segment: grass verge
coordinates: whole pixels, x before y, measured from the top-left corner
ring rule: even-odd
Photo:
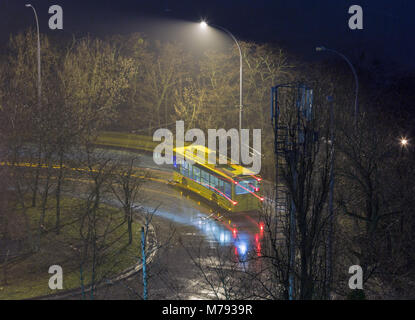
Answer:
[[[80,287],[80,262],[84,252],[87,252],[83,269],[83,277],[85,286],[91,282],[92,272],[92,251],[90,242],[88,250],[84,250],[86,242],[82,239],[87,237],[90,221],[86,215],[85,199],[63,198],[61,202],[61,228],[58,235],[55,228],[56,216],[56,203],[52,199],[48,202],[43,227],[39,229],[39,223],[42,211],[40,207],[30,208],[24,211],[16,205],[11,203],[10,216],[15,218],[7,223],[11,226],[15,224],[20,224],[19,229],[26,229],[25,239],[20,252],[30,252],[29,249],[35,244],[36,250],[19,259],[12,260],[0,266],[0,299],[25,299],[59,292]],[[101,204],[96,214],[95,234],[97,247],[96,254],[96,269],[95,276],[97,282],[105,278],[110,278],[118,274],[127,268],[136,264],[140,258],[140,226],[137,222],[133,223],[133,243],[128,246],[128,234],[123,212],[117,208]],[[51,275],[48,271],[51,265],[60,265],[63,270],[63,290],[51,290],[48,285]],[[26,231],[29,224],[30,232]]]

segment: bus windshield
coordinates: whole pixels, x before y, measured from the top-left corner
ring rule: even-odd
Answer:
[[[259,191],[258,181],[255,179],[248,178],[250,179],[245,179],[238,181],[238,183],[236,186],[235,190],[235,194],[238,195],[256,192]]]

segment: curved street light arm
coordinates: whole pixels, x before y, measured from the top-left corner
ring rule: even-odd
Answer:
[[[40,108],[41,100],[41,69],[40,50],[40,31],[38,18],[37,13],[34,7],[30,4],[26,4],[26,7],[31,7],[34,13],[37,27],[37,49],[38,69],[38,100],[39,106]]]
[[[239,51],[240,59],[240,102],[239,109],[240,107],[239,118],[239,132],[241,135],[242,123],[242,117],[243,97],[243,85],[242,87],[243,79],[243,64],[242,51],[240,46],[236,38],[230,31],[223,27],[219,26],[220,25],[211,24],[211,26],[215,27],[224,31],[225,32],[233,39],[237,46]]]
[[[240,57],[242,57],[242,52],[239,44],[236,38],[230,31],[225,28],[215,24],[211,24],[211,26],[213,26],[222,30],[225,32],[233,39],[237,46],[240,54]]]
[[[332,52],[338,55],[345,60],[351,69],[353,73],[355,80],[356,87],[355,90],[355,121],[357,124],[357,116],[359,112],[358,102],[358,98],[359,84],[357,73],[353,65],[347,57],[343,54],[333,49],[325,48],[324,49],[324,50]]]

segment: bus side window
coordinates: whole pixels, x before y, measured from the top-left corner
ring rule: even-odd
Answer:
[[[218,188],[223,194],[224,192],[224,181],[220,179],[218,181]]]
[[[212,188],[216,191],[218,191],[215,189],[218,189],[218,178],[216,176],[212,175],[210,175],[210,184]]]
[[[200,183],[200,169],[198,167],[194,166],[193,167],[193,178],[195,181]]]
[[[188,163],[185,161],[184,160],[180,166],[180,173],[185,176],[188,176]]]
[[[224,182],[224,188],[225,186],[224,192],[227,197],[231,198],[232,195],[231,190],[231,184],[227,182]]]
[[[209,174],[205,171],[202,169],[201,170],[201,183],[204,185],[208,185],[209,183]]]
[[[193,179],[193,165],[189,163],[188,164],[188,177],[192,179]]]

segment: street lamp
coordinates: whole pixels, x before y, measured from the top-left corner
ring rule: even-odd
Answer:
[[[240,59],[240,94],[239,115],[239,129],[240,141],[241,139],[242,120],[243,96],[243,89],[242,85],[243,77],[243,67],[242,52],[239,44],[237,40],[233,34],[228,30],[220,26],[213,24],[211,26],[218,28],[224,31],[225,32],[233,39],[237,46],[239,51]],[[199,26],[203,29],[207,29],[208,25],[206,21],[201,21]]]
[[[400,141],[401,146],[403,147],[407,147],[408,145],[408,139],[404,137],[402,137]]]
[[[355,87],[356,85],[355,92],[355,112],[354,117],[355,125],[357,125],[357,117],[359,112],[358,105],[358,94],[359,86],[358,77],[355,69],[353,65],[347,57],[343,54],[333,49],[330,49],[323,46],[315,47],[317,52],[323,51],[327,51],[332,52],[338,55],[344,60],[345,60],[351,69],[353,73],[355,80]]]
[[[34,13],[37,26],[37,52],[38,72],[38,103],[40,109],[41,101],[41,69],[40,50],[40,36],[38,19],[36,11],[34,7],[30,4],[27,4],[24,6],[32,8]]]

